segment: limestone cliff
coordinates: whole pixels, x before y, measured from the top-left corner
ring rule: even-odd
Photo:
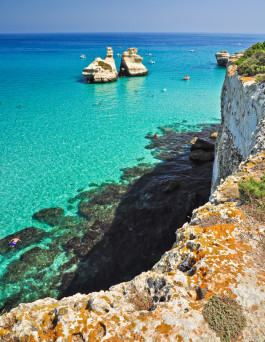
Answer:
[[[241,161],[246,159],[249,155],[265,149],[265,140],[264,136],[265,128],[265,84],[256,82],[254,78],[248,77],[242,77],[237,74],[237,66],[232,63],[241,55],[232,55],[228,62],[225,80],[223,86],[221,99],[222,115],[222,121],[221,128],[218,135],[217,141],[216,156],[214,164],[212,188],[214,190],[220,181],[235,171]]]

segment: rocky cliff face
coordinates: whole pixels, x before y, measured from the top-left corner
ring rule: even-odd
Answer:
[[[256,82],[254,78],[248,77],[242,77],[237,74],[237,67],[232,63],[239,56],[232,55],[229,60],[225,79],[222,91],[221,101],[222,113],[222,121],[221,128],[218,135],[217,141],[216,156],[214,164],[212,188],[214,190],[220,181],[235,171],[241,161],[246,159],[249,155],[265,149],[265,140],[264,136],[265,128],[265,84]]]

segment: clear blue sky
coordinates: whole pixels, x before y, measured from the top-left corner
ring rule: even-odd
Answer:
[[[209,0],[0,0],[0,33],[49,32],[211,32],[234,33],[265,33],[265,0],[223,0],[219,1]]]

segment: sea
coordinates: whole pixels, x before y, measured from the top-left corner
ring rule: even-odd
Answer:
[[[122,168],[132,167],[140,161],[147,163],[157,162],[147,148],[146,134],[160,134],[159,127],[179,123],[180,130],[186,131],[202,124],[215,124],[221,122],[220,103],[221,90],[225,75],[225,68],[216,65],[215,53],[221,50],[227,50],[231,53],[243,51],[251,45],[265,40],[265,35],[236,34],[134,33],[90,33],[68,34],[0,34],[0,41],[0,235],[1,239],[24,228],[33,226],[48,230],[50,228],[33,220],[31,215],[43,208],[62,207],[67,215],[76,215],[76,208],[69,206],[68,199],[77,195],[80,190],[89,190],[91,184],[100,184],[104,182],[119,182]],[[83,68],[87,66],[97,57],[105,58],[107,46],[113,47],[117,70],[120,66],[121,54],[130,47],[136,47],[149,71],[147,77],[119,78],[117,82],[106,84],[87,84],[82,75]],[[0,276],[4,272],[9,263],[19,258],[20,254],[0,256]],[[187,82],[182,79],[187,75],[191,78]],[[87,59],[79,58],[84,53]]]

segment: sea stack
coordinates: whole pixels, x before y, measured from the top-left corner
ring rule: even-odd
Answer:
[[[120,77],[126,77],[143,76],[147,75],[148,71],[148,70],[142,63],[143,58],[139,55],[137,55],[138,48],[130,48],[122,54],[121,64],[119,74]]]
[[[230,55],[229,55],[228,51],[224,50],[221,51],[216,53],[215,55],[218,65],[222,66],[226,66],[227,63]]]
[[[98,58],[87,67],[83,69],[83,73],[82,73],[87,80],[88,83],[107,83],[116,81],[118,77],[118,74],[113,56],[113,50],[111,47],[107,47],[107,52],[106,56],[104,60],[98,57]]]

